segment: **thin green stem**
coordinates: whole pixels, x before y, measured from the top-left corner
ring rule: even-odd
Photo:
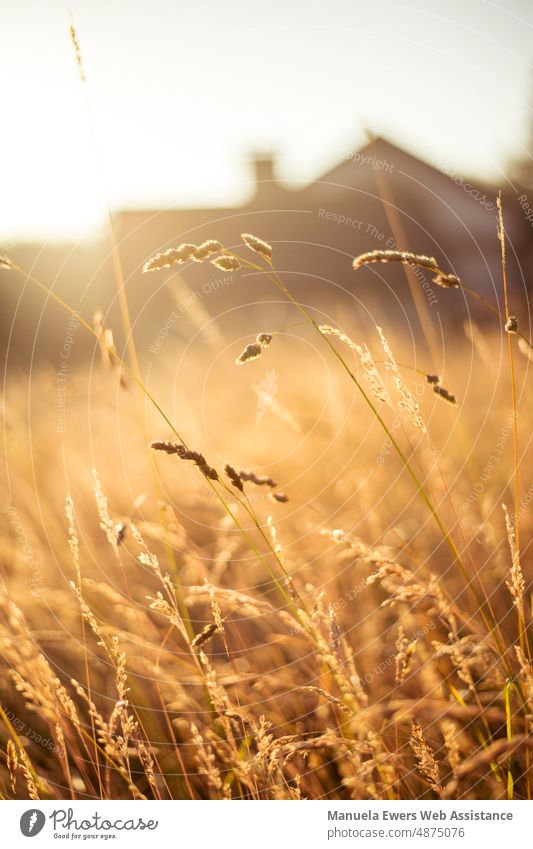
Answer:
[[[11,269],[15,271],[30,281],[50,297],[68,313],[75,316],[80,323],[108,352],[125,371],[131,379],[138,387],[157,411],[179,441],[187,449],[187,444],[177,428],[136,373],[115,350],[113,346],[107,344],[90,324],[74,309],[63,299],[36,277],[15,264],[11,262]],[[242,526],[225,500],[215,486],[214,482],[204,477],[211,489],[251,549],[263,565],[287,603],[291,604],[290,596],[277,579],[263,556],[247,532]]]
[[[474,598],[489,631],[495,632],[495,624],[490,622],[485,611],[483,602],[472,582],[457,547],[427,492],[422,482],[418,477],[406,455],[383,418],[357,378],[328,336],[322,333],[316,321],[305,308],[291,293],[279,277],[272,264],[269,262],[271,273],[266,271],[267,275],[297,309],[307,322],[311,324],[325,342],[355,385],[381,427],[386,434],[415,486],[417,491],[429,510],[453,556],[459,568],[467,586]],[[265,271],[258,266],[253,267]]]

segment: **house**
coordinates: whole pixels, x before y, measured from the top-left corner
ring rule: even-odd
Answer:
[[[372,138],[363,148],[343,151],[342,161],[311,184],[288,188],[277,179],[274,158],[262,156],[251,160],[255,175],[253,194],[242,207],[127,211],[120,216],[120,242],[132,279],[138,280],[144,260],[155,253],[183,242],[198,242],[215,237],[229,247],[240,245],[240,232],[251,232],[274,244],[276,267],[291,279],[291,288],[329,315],[334,304],[338,315],[346,307],[356,307],[380,321],[396,317],[410,322],[424,310],[436,324],[458,315],[468,315],[463,294],[441,290],[432,283],[432,274],[419,271],[409,284],[403,267],[379,264],[354,272],[351,259],[361,253],[375,249],[398,248],[434,256],[444,269],[454,271],[468,287],[497,303],[502,301],[501,249],[497,234],[497,186],[471,181],[439,166],[439,162],[426,162],[382,138]],[[532,252],[532,227],[514,193],[504,193],[505,223],[509,240],[509,278],[517,298],[526,282],[525,271]],[[210,287],[208,307],[215,311],[250,299],[250,284]],[[221,275],[215,269],[194,264],[184,274],[195,291]],[[254,283],[254,296],[261,300],[279,296],[265,280]],[[133,308],[142,310],[143,294],[149,284],[145,276],[143,285],[131,287],[140,298]],[[467,308],[477,314],[480,306],[469,298]],[[423,298],[412,290],[417,283]],[[177,269],[168,269],[160,274],[173,274]]]
[[[480,320],[492,317],[476,301],[455,290],[445,290],[434,285],[431,273],[418,270],[407,279],[405,266],[376,264],[353,272],[351,259],[363,252],[394,247],[434,256],[443,268],[456,273],[466,285],[497,305],[502,303],[502,279],[496,203],[498,187],[463,178],[435,161],[424,161],[383,138],[375,137],[361,148],[343,151],[340,163],[312,183],[289,187],[278,180],[273,156],[253,157],[253,190],[247,202],[238,207],[200,209],[126,210],[115,217],[118,240],[135,336],[142,348],[148,348],[176,306],[176,295],[165,284],[168,280],[179,283],[178,309],[201,303],[202,316],[237,315],[240,304],[255,305],[264,318],[268,303],[284,298],[263,275],[246,273],[224,274],[208,263],[169,268],[151,275],[142,274],[143,263],[152,255],[180,243],[216,238],[229,247],[240,246],[242,232],[250,232],[274,244],[275,265],[297,296],[315,308],[317,318],[326,323],[341,322],[348,309],[353,322],[403,323],[412,334],[417,325],[458,329],[470,312]],[[121,343],[121,323],[108,244],[103,240],[97,244],[76,246],[20,246],[12,252],[15,259],[49,282],[81,312],[89,318],[96,307],[102,309]],[[508,266],[513,312],[526,312],[524,293],[529,289],[533,241],[533,190],[526,188],[532,171],[524,167],[516,172],[511,190],[502,186],[508,246]],[[10,346],[36,333],[35,292],[26,293],[20,306],[17,292],[11,289],[4,310],[4,340],[16,314],[16,323]],[[53,357],[62,333],[60,324],[41,323],[37,351],[43,350]],[[186,323],[176,323],[171,333],[187,333]]]

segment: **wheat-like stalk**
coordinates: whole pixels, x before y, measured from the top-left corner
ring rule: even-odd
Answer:
[[[242,234],[241,237],[245,245],[254,252],[260,255],[267,260],[270,261],[273,253],[271,245],[263,240],[251,234]]]
[[[439,266],[435,258],[424,255],[404,251],[394,250],[381,250],[377,249],[360,255],[354,258],[352,265],[355,271],[368,264],[398,262],[404,264],[419,266],[432,272],[436,275],[432,280],[438,285],[447,288],[460,288],[461,282],[456,275],[442,271]]]
[[[435,792],[441,797],[443,796],[443,790],[440,778],[439,766],[432,749],[427,743],[424,737],[422,729],[418,724],[414,723],[411,729],[411,733],[409,741],[411,747],[417,759],[418,767],[420,771]]]
[[[13,794],[16,794],[17,774],[17,770],[19,762],[17,750],[15,745],[10,738],[7,743],[7,766],[10,778],[11,788]]]

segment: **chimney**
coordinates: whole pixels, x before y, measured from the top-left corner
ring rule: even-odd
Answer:
[[[280,188],[275,175],[276,155],[268,153],[253,154],[250,158],[253,170],[255,181],[255,198],[265,199],[270,197]]]

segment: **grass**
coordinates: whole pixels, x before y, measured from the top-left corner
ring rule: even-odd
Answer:
[[[129,336],[129,361],[115,350],[111,333],[78,315],[83,332],[91,333],[115,368],[79,370],[70,374],[68,428],[58,439],[55,385],[47,369],[6,385],[4,425],[9,494],[3,514],[0,641],[3,672],[0,687],[0,789],[4,798],[379,798],[531,798],[533,669],[529,658],[531,497],[527,476],[529,445],[528,357],[514,356],[503,251],[506,314],[481,327],[468,328],[471,341],[451,330],[444,375],[436,375],[423,343],[369,324],[362,335],[355,316],[343,316],[343,327],[325,326],[317,310],[302,304],[275,269],[275,252],[267,242],[245,233],[240,250],[225,250],[219,242],[182,246],[147,260],[146,272],[160,274],[195,261],[264,277],[287,303],[270,327],[220,322],[221,350],[169,346],[152,374]],[[470,292],[430,257],[391,251],[357,257],[354,269],[379,261],[418,265],[460,302]],[[56,309],[71,313],[71,307],[4,257],[5,275],[44,289]],[[256,390],[267,371],[271,398]]]

